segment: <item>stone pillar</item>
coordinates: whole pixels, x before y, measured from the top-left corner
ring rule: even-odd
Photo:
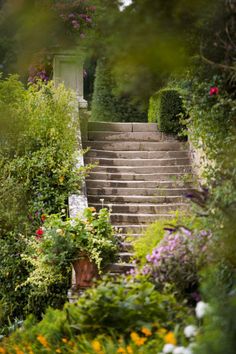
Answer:
[[[73,89],[76,93],[79,108],[87,108],[87,102],[84,98],[83,92],[84,88],[83,79],[84,81],[83,72],[83,58],[81,58],[72,51],[65,51],[59,52],[54,54],[53,69],[53,79],[57,85],[58,84],[63,82],[67,88]]]
[[[54,54],[53,69],[53,79],[56,85],[64,83],[65,87],[74,91],[75,91],[76,95],[77,102],[75,103],[78,109],[78,113],[84,111],[87,107],[87,102],[83,96],[83,59],[79,58],[73,51],[67,51],[59,52]],[[80,193],[71,195],[69,197],[69,214],[71,218],[82,215],[84,210],[88,205],[87,199],[86,188],[85,183],[81,189]],[[78,294],[75,288],[75,274],[73,269],[72,272],[72,285],[68,292],[68,298],[70,302],[74,302],[78,296]],[[80,167],[84,165],[84,161],[81,152],[82,148],[81,137],[81,129],[78,132],[78,152],[76,168]],[[78,114],[73,118],[78,120]]]

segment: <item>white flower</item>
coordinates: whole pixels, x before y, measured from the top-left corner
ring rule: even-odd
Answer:
[[[57,229],[56,232],[57,234],[61,234],[62,235],[63,234],[63,230],[61,229]]]
[[[197,318],[201,319],[201,317],[202,319],[205,315],[209,310],[209,305],[206,303],[202,301],[198,302],[195,310]]]
[[[175,348],[176,347],[172,344],[165,344],[163,348],[163,353],[167,354],[168,353],[172,353]]]
[[[185,348],[184,353],[185,354],[193,354],[193,352],[190,347],[186,347],[188,348]]]
[[[197,327],[193,325],[189,325],[185,327],[184,332],[185,336],[188,338],[195,336],[197,333]]]
[[[122,11],[128,6],[132,4],[132,0],[123,0],[120,6],[120,11]]]
[[[185,354],[185,348],[183,347],[177,347],[173,350],[173,354]]]

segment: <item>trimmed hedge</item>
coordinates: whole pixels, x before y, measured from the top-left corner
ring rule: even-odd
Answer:
[[[92,102],[92,121],[101,121],[128,122],[132,121],[141,122],[147,122],[147,115],[138,105],[131,102],[131,97],[124,95],[115,95],[114,92],[117,87],[116,83],[111,73],[109,66],[105,60],[99,60],[97,65],[95,77],[94,90]]]
[[[166,88],[162,89],[153,95],[150,99],[148,115],[148,120],[151,124],[157,122],[159,130],[166,133],[178,134],[181,130],[182,126],[180,122],[179,115],[184,113],[183,103],[179,92],[175,89],[170,89]]]

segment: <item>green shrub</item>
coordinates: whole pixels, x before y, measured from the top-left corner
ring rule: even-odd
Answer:
[[[115,283],[107,279],[100,282],[96,288],[89,289],[75,304],[66,304],[62,311],[58,310],[48,309],[42,321],[36,324],[31,316],[25,323],[23,329],[16,332],[2,343],[3,347],[8,348],[9,352],[17,345],[20,350],[27,352],[26,348],[31,348],[36,354],[50,349],[50,352],[55,353],[58,347],[64,353],[95,353],[101,353],[101,350],[95,350],[95,343],[91,340],[100,338],[101,344],[104,340],[106,347],[111,338],[115,344],[110,343],[111,350],[103,351],[106,353],[113,353],[113,346],[117,347],[129,343],[134,349],[134,353],[139,352],[137,348],[148,342],[153,343],[155,351],[146,351],[152,353],[156,353],[157,345],[163,347],[164,337],[169,331],[172,339],[174,337],[175,324],[177,333],[177,328],[183,328],[189,317],[188,310],[181,304],[175,300],[174,295],[165,294],[161,294],[155,290],[153,285],[144,279],[135,280],[125,277],[119,277]]]
[[[40,316],[48,305],[61,307],[66,299],[66,290],[68,286],[68,272],[64,277],[62,282],[54,287],[49,287],[46,293],[38,293],[37,288],[29,287],[19,288],[18,286],[26,280],[29,270],[26,264],[21,258],[21,253],[25,250],[27,238],[34,234],[36,228],[42,225],[42,217],[44,213],[61,213],[62,208],[66,214],[69,194],[78,190],[81,181],[85,173],[84,169],[77,171],[75,167],[76,162],[77,134],[78,120],[74,119],[75,111],[71,102],[73,95],[61,86],[57,88],[51,82],[47,85],[40,83],[33,85],[26,89],[16,76],[10,76],[7,80],[0,80],[0,236],[1,257],[0,258],[0,302],[1,306],[0,315],[0,322],[2,326],[15,318],[21,319],[30,311]]]
[[[95,81],[94,86],[94,90],[92,102],[92,121],[113,121],[118,122],[141,121],[145,122],[147,119],[146,114],[136,103],[132,103],[130,96],[124,95],[114,93],[117,87],[116,83],[112,75],[111,70],[109,66],[105,60],[100,60],[97,65]]]
[[[184,113],[183,105],[182,103],[182,99],[179,92],[175,89],[164,88],[166,89],[162,89],[153,95],[150,99],[149,109],[148,114],[148,121],[151,123],[155,123],[157,122],[159,130],[166,133],[178,134],[181,130],[182,127],[180,121],[180,115]]]

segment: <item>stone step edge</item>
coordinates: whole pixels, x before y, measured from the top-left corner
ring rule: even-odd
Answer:
[[[86,178],[87,183],[88,182],[104,183],[120,183],[125,184],[130,183],[128,184],[147,183],[155,183],[162,184],[178,182],[179,183],[183,181],[179,180],[159,180],[155,181],[151,180],[143,180],[145,181],[139,180],[117,180],[107,179],[101,180],[103,179]],[[186,183],[191,183],[194,181],[189,181]],[[187,182],[182,182],[185,183]]]
[[[165,204],[157,203],[121,203],[116,203],[112,202],[110,203],[103,203],[105,204],[99,203],[91,203],[94,205],[92,205],[93,207],[100,206],[98,207],[107,206],[122,206],[120,207],[124,206],[135,207],[135,206],[142,207],[150,206],[150,207],[154,206],[152,207],[159,206],[157,207],[178,206],[187,206],[190,204],[188,203],[180,203],[182,202],[176,203],[163,203]]]
[[[131,153],[133,151],[128,150],[103,150],[91,148],[87,151],[90,152],[108,153],[112,153],[116,154],[121,153],[121,154],[126,153]],[[189,150],[163,150],[159,151],[155,150],[136,150],[134,151],[133,152],[137,153],[141,151],[142,152],[146,152],[150,153],[154,152],[173,153],[177,152],[177,153],[181,152],[189,154]]]
[[[95,157],[85,157],[85,160],[90,159],[88,160],[103,160],[107,161],[122,160],[125,162],[129,161],[143,162],[148,161],[152,160],[151,161],[155,160],[156,161],[171,161],[182,160],[186,160],[189,158],[187,157],[179,157],[161,158],[125,158],[119,158]],[[95,162],[97,161],[93,161]]]

